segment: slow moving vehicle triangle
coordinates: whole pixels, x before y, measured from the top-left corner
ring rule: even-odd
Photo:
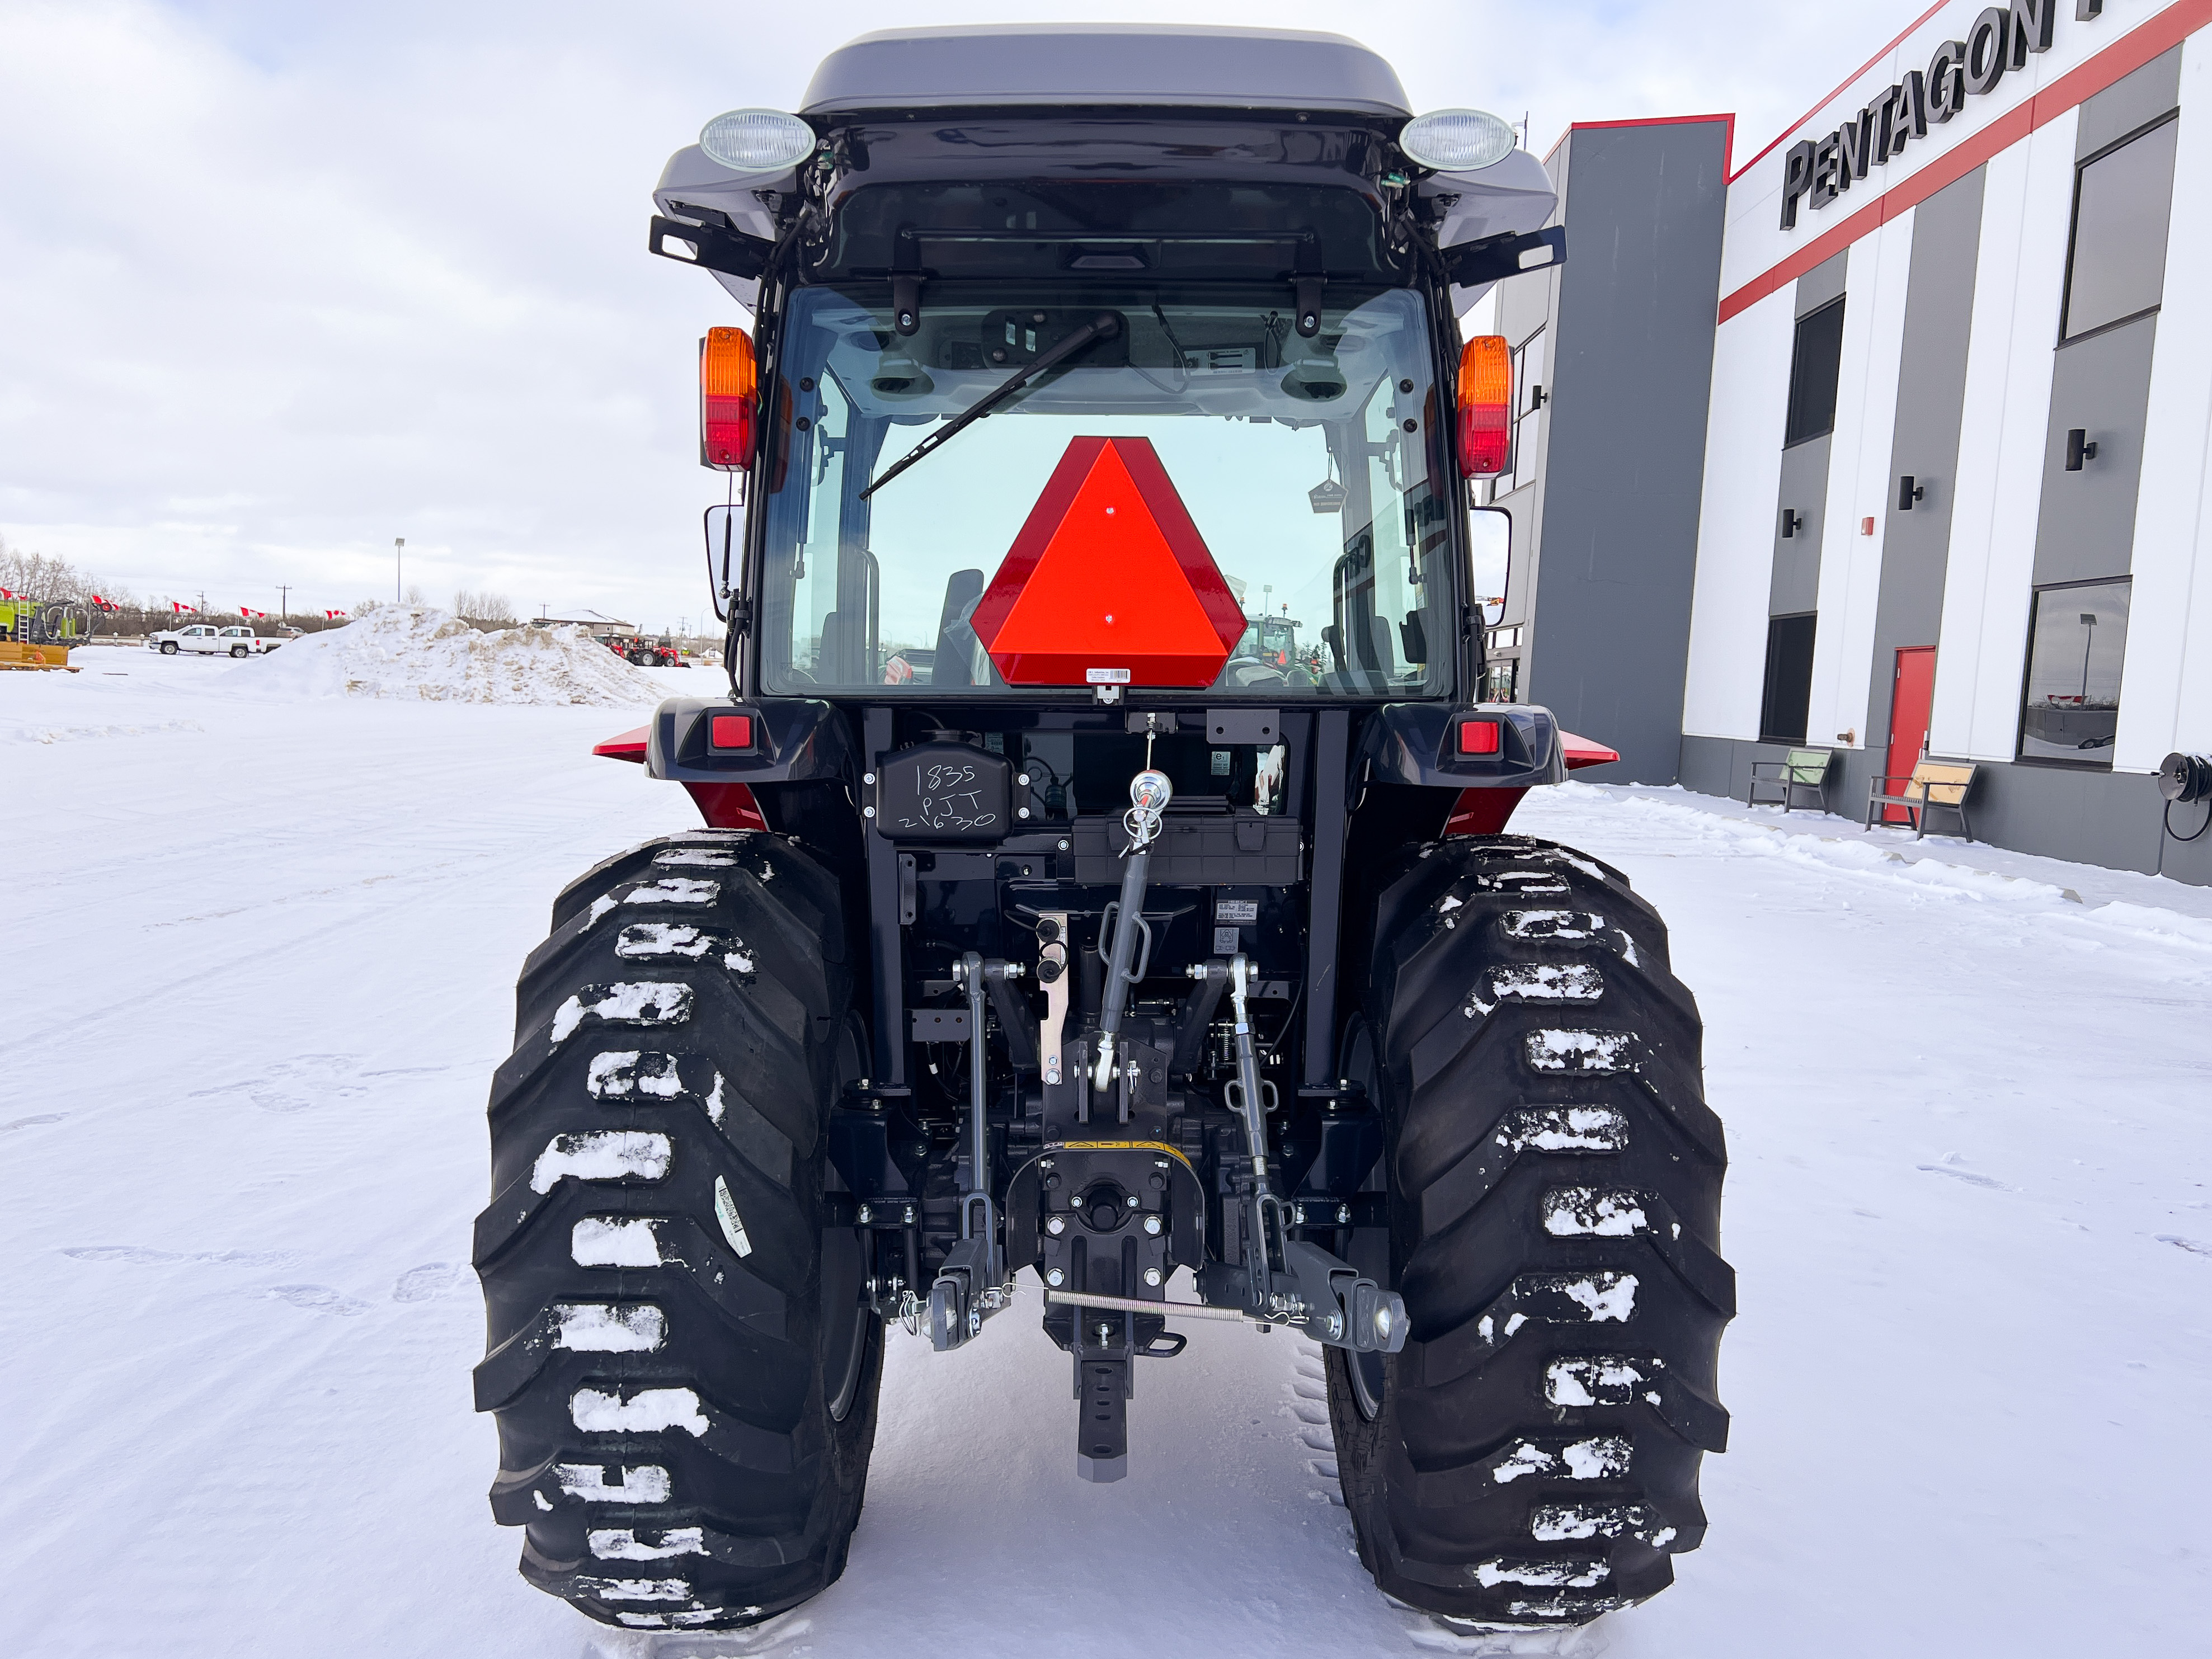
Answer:
[[[1072,441],[974,613],[973,626],[1002,677],[1012,684],[1110,684],[1203,686],[1212,684],[1243,633],[1247,622],[1148,439],[1079,437]]]

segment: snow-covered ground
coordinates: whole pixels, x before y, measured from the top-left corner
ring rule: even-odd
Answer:
[[[510,985],[559,885],[610,850],[696,822],[682,793],[584,752],[644,711],[270,696],[269,665],[86,651],[84,674],[0,678],[0,830],[9,905],[0,969],[0,1393],[12,1451],[0,1487],[0,1651],[35,1656],[691,1659],[702,1656],[1333,1656],[1474,1650],[1380,1600],[1351,1555],[1310,1347],[1206,1323],[1182,1359],[1147,1368],[1132,1409],[1133,1476],[1103,1490],[1076,1480],[1066,1363],[1018,1315],[952,1356],[895,1337],[870,1494],[845,1580],[799,1613],[737,1638],[609,1633],[525,1586],[485,1504],[495,1437],[469,1405],[481,1320],[465,1256],[484,1185],[483,1096],[510,1036]],[[2212,892],[1662,792],[1570,787],[1531,798],[1517,823],[1619,863],[1674,922],[1677,966],[1705,1008],[1709,1093],[1732,1138],[1726,1236],[1743,1307],[1723,1353],[1733,1449],[1706,1465],[1711,1536],[1664,1596],[1595,1626],[1573,1650],[1637,1659],[2179,1654],[2200,1650],[2211,1559]],[[710,690],[718,674],[659,671],[670,690]]]

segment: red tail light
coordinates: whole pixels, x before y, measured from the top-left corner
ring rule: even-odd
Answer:
[[[1494,720],[1467,719],[1458,722],[1459,750],[1462,755],[1495,756],[1501,753],[1501,734],[1498,724]]]
[[[1510,356],[1505,338],[1499,336],[1479,336],[1468,340],[1462,350],[1458,380],[1458,444],[1461,471],[1468,477],[1492,477],[1505,471],[1510,459],[1511,387]]]
[[[742,330],[733,327],[712,327],[701,345],[701,457],[702,465],[727,471],[750,469],[754,451],[757,405],[757,373],[752,338]]]

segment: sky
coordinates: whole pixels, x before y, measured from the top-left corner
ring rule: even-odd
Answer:
[[[1718,0],[1703,3],[1389,3],[957,4],[928,13],[853,0],[826,25],[818,9],[632,0],[632,3],[283,0],[0,0],[0,536],[155,598],[206,595],[211,605],[320,610],[393,592],[393,538],[405,538],[404,581],[443,604],[459,588],[496,590],[526,611],[592,607],[661,629],[703,609],[698,517],[723,484],[696,464],[696,341],[708,325],[745,319],[709,276],[646,253],[651,190],[667,157],[725,108],[793,106],[823,54],[866,29],[922,23],[1109,19],[1338,29],[1392,59],[1417,109],[1470,105],[1528,120],[1539,154],[1572,121],[1734,111],[1739,165],[1911,19],[1904,1],[1844,11]]]

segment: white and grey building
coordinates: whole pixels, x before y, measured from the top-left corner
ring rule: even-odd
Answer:
[[[2021,849],[2212,883],[2212,836],[2182,843],[2166,834],[2154,772],[2169,750],[2212,751],[2212,0],[2014,0],[2008,8],[1959,0],[1930,10],[1784,136],[1708,191],[1699,146],[1727,147],[1716,118],[1571,131],[1547,161],[1561,183],[1570,258],[1545,290],[1513,283],[1498,291],[1495,320],[1528,363],[1516,470],[1497,500],[1515,515],[1513,575],[1495,641],[1495,691],[1553,705],[1569,727],[1621,744],[1623,776],[1741,797],[1753,761],[1807,747],[1832,750],[1829,805],[1856,817],[1873,779],[1929,757],[1975,763],[1974,835]],[[1583,189],[1587,177],[1632,174],[1641,153],[1644,191]],[[2176,807],[2173,830],[2194,830],[2206,806]],[[1701,317],[1681,296],[1703,282]]]

